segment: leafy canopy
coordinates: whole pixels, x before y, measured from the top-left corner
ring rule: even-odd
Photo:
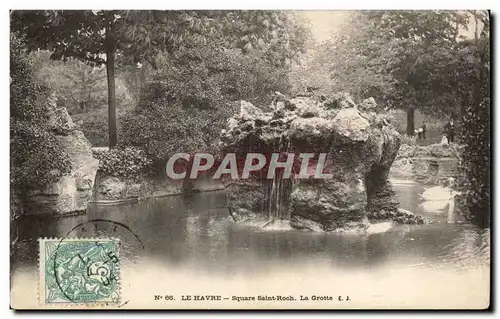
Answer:
[[[454,11],[362,11],[354,14],[341,33],[320,47],[318,54],[312,63],[321,65],[330,71],[333,84],[332,90],[350,92],[359,99],[371,97],[382,101],[388,106],[395,108],[417,107],[426,113],[447,113],[446,109],[455,102],[456,92],[452,91],[449,77],[457,52],[457,42],[460,38],[459,33],[467,23],[469,18],[467,14]]]

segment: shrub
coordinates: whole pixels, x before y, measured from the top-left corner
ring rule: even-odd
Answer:
[[[10,160],[10,179],[13,190],[21,193],[30,189],[43,188],[58,180],[62,175],[70,171],[71,164],[67,155],[54,134],[47,130],[47,120],[45,103],[48,95],[48,89],[37,83],[34,79],[30,61],[25,51],[21,40],[11,33],[10,53],[10,75],[11,79],[10,90],[11,95],[10,104],[10,133],[11,137],[10,142],[11,155]]]
[[[20,39],[11,33],[10,42],[10,48],[11,52],[10,57],[10,117],[20,120],[32,122],[38,124],[43,124],[45,119],[45,113],[44,102],[48,94],[48,89],[34,80],[33,72],[31,67],[31,63]]]
[[[464,177],[461,181],[460,188],[465,199],[465,217],[479,225],[485,227],[489,227],[490,215],[490,170],[491,166],[490,147],[490,99],[486,98],[477,106],[468,106],[465,110],[466,115],[461,118],[461,122],[464,128],[461,132],[462,136],[466,143],[462,152]]]
[[[93,149],[93,156],[99,160],[99,171],[106,175],[129,178],[138,178],[141,176],[148,174],[151,167],[152,161],[148,159],[144,152],[140,149],[127,147],[129,148],[105,149]]]
[[[464,214],[466,218],[481,227],[490,227],[491,202],[490,173],[492,165],[491,158],[491,116],[490,112],[491,108],[491,82],[490,41],[488,21],[479,39],[473,42],[466,43],[456,69],[460,76],[457,80],[461,90],[462,106],[461,111],[457,119],[458,137],[465,145],[462,153],[463,167],[463,176],[459,184],[464,204]]]
[[[413,146],[417,145],[417,136],[409,136],[405,134],[401,134],[401,144],[405,145],[409,145]]]
[[[217,151],[219,135],[228,118],[237,111],[232,101],[243,99],[253,102],[270,103],[275,90],[287,94],[288,80],[285,70],[270,66],[256,54],[243,54],[237,50],[226,50],[207,46],[190,48],[179,53],[147,82],[142,90],[138,106],[121,119],[120,144],[144,147],[148,156],[156,161],[161,161],[175,152],[189,152]]]
[[[11,156],[10,160],[11,168],[11,184],[24,190],[42,188],[55,182],[64,174],[69,172],[71,167],[71,163],[68,156],[63,150],[55,135],[45,130],[40,126],[31,124],[25,121],[17,121],[15,120],[11,122]]]
[[[212,109],[203,109],[197,110],[193,108],[188,108],[178,104],[168,104],[157,101],[158,104],[150,110],[137,110],[127,115],[122,121],[122,132],[120,136],[125,145],[130,145],[144,147],[147,155],[152,159],[156,161],[161,161],[178,152],[214,152],[217,150],[219,133],[225,124],[227,116],[222,112],[230,108]]]

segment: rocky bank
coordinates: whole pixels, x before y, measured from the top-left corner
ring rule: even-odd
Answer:
[[[428,146],[410,145],[402,145],[392,166],[390,174],[390,179],[398,179],[411,180],[428,185],[441,185],[451,177],[456,178],[460,175],[460,146],[456,144],[433,144]]]
[[[160,177],[154,178],[147,176],[140,176],[136,178],[127,178],[119,176],[112,176],[103,174],[99,171],[96,178],[92,202],[100,204],[117,204],[125,202],[131,202],[148,199],[179,195],[186,193],[184,192],[183,181],[173,181]],[[190,191],[194,193],[224,190],[224,186],[220,183],[209,178],[199,178],[194,181]]]
[[[61,143],[71,162],[71,171],[67,174],[63,175],[57,182],[42,189],[29,191],[23,203],[26,212],[33,214],[66,214],[85,210],[92,197],[94,183],[98,167],[98,160],[92,156],[91,145],[84,135],[76,126],[73,122],[66,109],[57,105],[57,99],[54,95],[49,98],[47,107],[49,126]]]

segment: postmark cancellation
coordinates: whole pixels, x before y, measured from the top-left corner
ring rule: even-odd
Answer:
[[[46,306],[55,305],[59,306],[68,305],[90,306],[95,305],[117,305],[120,300],[120,282],[119,277],[120,269],[119,248],[120,244],[118,239],[110,238],[41,238],[39,242],[39,303]]]

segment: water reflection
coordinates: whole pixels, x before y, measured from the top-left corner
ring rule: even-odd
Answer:
[[[397,180],[392,180],[394,190],[395,189],[397,198],[400,203],[401,207],[423,216],[433,221],[453,223],[458,222],[464,222],[463,218],[454,213],[454,198],[455,192],[448,188],[439,186],[426,186],[413,182]]]
[[[86,215],[57,218],[26,218],[19,221],[20,245],[13,262],[29,265],[36,264],[37,249],[36,240],[40,237],[64,237],[74,226],[96,219],[105,219],[128,226],[129,232],[113,224],[102,223],[97,226],[93,224],[77,228],[70,236],[94,237],[110,234],[121,239],[124,245],[122,251],[132,259],[140,258],[170,267],[188,267],[205,272],[266,272],[270,266],[291,268],[306,264],[329,263],[333,268],[366,269],[388,264],[402,264],[408,267],[428,267],[432,268],[453,267],[463,267],[466,260],[489,263],[489,246],[484,243],[490,237],[471,225],[439,223],[427,225],[397,226],[384,233],[365,235],[342,233],[314,233],[291,230],[264,230],[254,225],[238,224],[231,221],[226,208],[226,197],[224,192],[212,192],[195,195],[189,198],[178,196],[114,206],[90,205]],[[420,185],[395,186],[395,187],[402,207],[418,212],[421,208],[420,195],[423,189]],[[444,213],[431,215],[439,221],[445,221],[450,217]],[[134,237],[140,238],[140,245]]]

